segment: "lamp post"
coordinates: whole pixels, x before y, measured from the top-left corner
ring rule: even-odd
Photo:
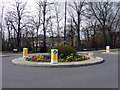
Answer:
[[[66,10],[67,6],[66,8],[67,2],[66,0],[65,2],[65,20],[64,33],[64,45],[66,45]]]

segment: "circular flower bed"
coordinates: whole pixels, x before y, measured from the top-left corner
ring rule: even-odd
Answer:
[[[89,57],[82,55],[78,54],[80,55],[76,55],[74,56],[73,54],[69,55],[65,58],[63,54],[60,54],[58,57],[58,62],[69,62],[82,61],[90,59]],[[30,56],[24,59],[27,61],[38,62],[51,62],[51,58],[50,55],[39,55],[37,56]]]

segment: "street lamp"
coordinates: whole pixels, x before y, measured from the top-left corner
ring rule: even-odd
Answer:
[[[65,20],[64,33],[64,45],[66,45],[66,10],[67,6],[66,8],[67,2],[66,0],[65,2]]]

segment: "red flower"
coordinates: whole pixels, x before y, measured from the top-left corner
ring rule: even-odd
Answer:
[[[34,61],[36,60],[32,58],[33,62]]]
[[[36,61],[34,58],[33,61]]]
[[[34,59],[34,56],[33,57]]]
[[[74,59],[71,60],[74,61]]]
[[[85,55],[84,58],[85,60]]]

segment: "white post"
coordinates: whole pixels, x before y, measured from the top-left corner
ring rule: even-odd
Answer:
[[[51,63],[53,64],[58,63],[58,50],[56,49],[51,49]]]
[[[23,58],[26,58],[28,53],[28,49],[27,48],[23,48]]]
[[[106,52],[109,53],[110,51],[110,46],[106,46]]]

